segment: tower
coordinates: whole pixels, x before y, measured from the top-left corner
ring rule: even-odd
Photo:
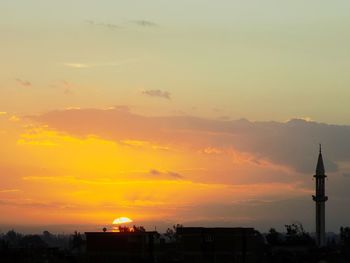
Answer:
[[[325,175],[325,171],[323,161],[321,144],[320,147],[318,159],[316,169],[316,175],[315,173],[314,177],[316,180],[316,185],[315,194],[317,195],[313,195],[313,200],[315,201],[316,207],[316,242],[319,247],[325,246],[326,245],[325,234],[325,203],[328,199],[328,198],[325,194],[325,179],[327,176]]]

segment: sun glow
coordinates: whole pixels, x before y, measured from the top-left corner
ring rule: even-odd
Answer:
[[[116,218],[113,222],[112,224],[115,225],[125,224],[133,222],[130,218],[126,217],[118,217],[120,218]]]

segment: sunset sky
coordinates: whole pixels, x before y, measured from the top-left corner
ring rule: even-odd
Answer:
[[[13,226],[52,225],[108,225],[116,218],[124,216],[149,227],[182,223],[186,225],[249,226],[264,230],[270,227],[282,228],[284,224],[300,221],[310,233],[314,230],[313,176],[316,164],[319,143],[323,144],[326,169],[328,175],[327,230],[336,231],[350,220],[348,210],[350,199],[350,125],[349,103],[350,95],[350,1],[345,1],[197,0],[0,0],[0,225]]]

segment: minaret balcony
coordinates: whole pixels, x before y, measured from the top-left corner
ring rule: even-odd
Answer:
[[[317,196],[313,195],[312,198],[313,196],[313,201],[318,202],[325,202],[329,199],[328,198],[327,196]]]
[[[328,177],[325,175],[314,175],[313,177],[317,179],[318,178],[322,179]]]

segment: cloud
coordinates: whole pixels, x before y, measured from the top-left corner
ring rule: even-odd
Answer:
[[[63,63],[63,65],[69,67],[79,69],[88,68],[92,67],[92,65],[81,63]]]
[[[160,218],[190,218],[202,223],[209,219],[218,222],[245,222],[249,219],[258,226],[265,220],[269,224],[278,217],[277,223],[295,219],[312,221],[304,212],[311,211],[314,204],[310,198],[314,185],[312,178],[316,164],[319,142],[323,143],[325,162],[328,175],[327,193],[337,205],[330,206],[330,213],[335,215],[348,207],[350,182],[346,176],[350,167],[350,125],[335,125],[295,119],[285,122],[254,122],[246,120],[222,120],[183,116],[147,116],[135,113],[122,107],[99,109],[71,109],[48,112],[41,115],[23,118],[26,122],[30,122],[32,126],[17,134],[11,144],[16,148],[16,159],[12,169],[19,169],[16,173],[0,168],[4,180],[12,180],[3,185],[3,190],[11,189],[14,185],[20,188],[28,199],[49,202],[77,203],[79,207],[93,206],[76,215],[92,217],[96,214],[114,214],[116,210],[108,208],[108,203],[131,214],[153,216]],[[336,216],[332,220],[332,225],[343,225]],[[16,145],[12,143],[19,139],[30,145]],[[45,204],[34,204],[41,211],[46,211]],[[47,142],[57,143],[57,147],[44,147]],[[7,193],[1,195],[13,198],[21,195]],[[169,148],[165,151],[159,150],[158,146]],[[28,204],[23,198],[19,206]],[[53,210],[52,219],[58,216]],[[65,217],[74,218],[68,212]],[[28,160],[29,155],[37,158]],[[51,160],[62,160],[59,163]],[[24,162],[31,167],[23,166]]]
[[[2,111],[1,113],[0,111],[0,116],[5,115],[7,115],[7,112]]]
[[[91,26],[96,27],[107,28],[105,29],[116,31],[114,30],[118,30],[126,28],[131,24],[133,24],[140,27],[154,27],[158,26],[156,23],[148,20],[144,20],[143,19],[139,20],[133,20],[125,23],[124,21],[123,25],[120,25],[113,23],[98,22],[93,20],[86,20],[86,23]]]
[[[151,169],[149,173],[154,176],[167,176],[172,177],[177,179],[181,179],[184,177],[178,173],[170,171],[162,172],[158,170],[154,169]]]
[[[168,171],[167,173],[166,171],[166,174],[172,177],[180,179],[184,177],[180,174],[175,172]]]
[[[135,20],[131,22],[139,26],[146,27],[153,27],[157,26],[157,24],[151,21],[145,20]]]
[[[152,97],[157,97],[166,99],[170,100],[171,99],[171,95],[170,93],[166,91],[156,90],[143,90],[142,93],[144,95]]]
[[[64,80],[63,80],[51,84],[50,87],[57,89],[58,89],[62,90],[65,95],[69,95],[73,94],[76,87],[77,86],[68,81]]]
[[[57,202],[37,202],[29,199],[21,199],[15,200],[17,199],[12,199],[10,200],[0,200],[0,206],[10,206],[27,208],[48,209],[69,209],[76,210],[80,207],[79,206]]]
[[[167,145],[162,145],[154,143],[153,143],[150,141],[132,140],[123,140],[119,142],[123,145],[124,145],[132,147],[141,148],[148,148],[154,150],[163,150],[165,151],[170,150],[170,147],[166,146]]]
[[[16,82],[22,87],[31,87],[32,85],[32,83],[26,80],[23,80],[19,78],[16,78]]]
[[[9,119],[9,121],[14,122],[18,122],[22,119],[21,118],[15,115],[11,116]]]
[[[296,119],[286,122],[251,122],[244,119],[231,121],[207,119],[188,116],[178,116],[148,117],[114,109],[107,110],[91,109],[56,111],[32,118],[49,126],[78,136],[92,134],[116,141],[147,141],[162,145],[172,145],[190,147],[199,151],[207,148],[206,153],[219,153],[215,149],[233,149],[239,152],[253,154],[255,162],[266,160],[275,164],[289,167],[300,173],[314,173],[318,143],[322,143],[324,147],[324,155],[326,168],[328,172],[338,171],[338,163],[350,160],[350,126],[342,125],[334,125]]]
[[[128,58],[130,59],[126,59],[119,61],[113,62],[109,62],[91,63],[73,62],[68,62],[62,63],[63,66],[76,69],[84,69],[100,67],[118,67],[127,64],[134,63],[140,59],[138,58]]]
[[[286,123],[294,120],[303,120],[307,122],[314,122],[316,121],[311,118],[312,117],[305,116],[301,117],[297,117],[291,118],[286,121]]]
[[[0,189],[0,193],[16,193],[21,191],[18,189]]]
[[[82,108],[80,107],[74,106],[70,106],[65,108],[67,110],[79,110]]]
[[[209,154],[209,155],[213,154],[217,155],[218,154],[222,154],[223,152],[223,150],[218,148],[212,147],[206,147],[206,148],[200,151],[201,152],[205,154]]]
[[[89,25],[93,26],[97,26],[106,28],[110,30],[116,30],[121,28],[122,27],[116,24],[111,23],[107,23],[97,22],[92,20],[88,20],[86,21]]]
[[[129,106],[125,105],[116,105],[108,109],[113,109],[121,111],[130,112],[130,110],[131,110]]]
[[[312,190],[305,187],[300,182],[288,183],[267,183],[245,184],[237,184],[207,183],[195,182],[188,180],[175,180],[166,178],[159,180],[160,178],[136,180],[116,180],[112,178],[104,178],[86,179],[69,176],[25,176],[21,178],[26,182],[46,183],[54,185],[57,187],[79,186],[90,186],[93,188],[84,188],[92,190],[96,193],[104,194],[113,196],[122,195],[125,200],[146,199],[139,196],[148,196],[148,200],[161,200],[165,202],[171,199],[173,194],[182,189],[188,193],[181,197],[184,203],[188,203],[188,198],[200,199],[204,196],[201,194],[208,194],[208,196],[212,196],[220,194],[219,199],[231,203],[235,200],[238,201],[261,197],[263,194],[265,200],[273,200],[277,197],[295,197],[308,195],[312,195]],[[174,176],[173,172],[163,172],[156,170],[150,170],[151,176]],[[165,199],[158,198],[160,193]],[[89,192],[83,192],[82,195],[89,194]],[[228,199],[230,197],[233,199]]]
[[[65,94],[67,95],[72,93],[73,91],[72,92],[73,88],[73,85],[69,82],[65,81],[61,82],[63,83],[64,94]]]

